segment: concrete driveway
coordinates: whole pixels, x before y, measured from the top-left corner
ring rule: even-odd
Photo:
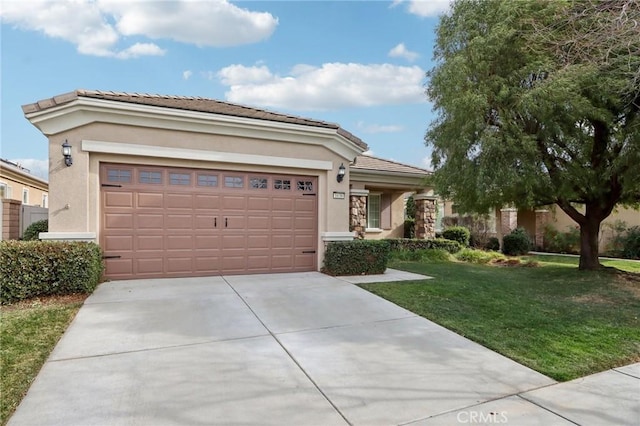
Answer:
[[[315,273],[286,274],[104,282],[86,302],[48,360],[9,424],[15,425],[374,425],[479,423],[540,424],[572,424],[561,410],[543,409],[545,398],[557,404],[556,395],[547,393],[554,381],[357,287],[347,281]],[[415,278],[393,271],[377,280]],[[565,398],[575,398],[568,388]]]

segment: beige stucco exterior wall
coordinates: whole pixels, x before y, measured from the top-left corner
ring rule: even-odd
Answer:
[[[0,183],[6,184],[10,189],[11,194],[9,198],[15,200],[23,201],[23,192],[26,188],[28,192],[28,202],[22,204],[46,207],[48,206],[43,205],[43,195],[48,195],[48,189],[43,187],[44,185],[36,185],[29,183],[24,180],[16,178],[7,174],[5,174],[3,169],[3,173],[0,173]]]
[[[373,231],[369,230],[365,231],[365,239],[369,239],[374,240],[390,238],[403,238],[404,234],[404,212],[405,208],[404,199],[404,192],[395,192],[391,193],[385,192],[391,196],[391,224],[390,228]],[[377,190],[374,188],[369,191],[373,193],[382,192],[384,190]]]
[[[294,174],[318,177],[318,251],[320,259],[324,251],[323,232],[348,232],[349,178],[347,174],[342,182],[337,182],[338,167],[344,163],[347,168],[349,163],[341,156],[321,145],[317,145],[247,138],[152,128],[97,123],[93,123],[49,137],[50,167],[49,232],[84,233],[95,233],[96,241],[100,241],[100,192],[99,171],[101,163],[109,162],[238,171]],[[330,162],[333,168],[329,170],[313,169],[301,167],[280,167],[272,165],[248,164],[175,158],[88,152],[82,150],[83,141],[95,141],[126,144],[146,147],[153,152],[154,147],[160,147],[266,156]],[[61,154],[61,145],[66,139],[72,147],[73,166],[67,167]],[[342,192],[346,194],[344,199],[334,198],[333,192]]]

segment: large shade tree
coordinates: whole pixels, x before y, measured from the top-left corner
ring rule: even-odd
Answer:
[[[555,204],[579,225],[581,240],[580,269],[598,269],[598,236],[601,223],[620,204],[639,205],[640,194],[640,4],[637,0],[545,1],[455,0],[449,13],[440,18],[434,55],[437,64],[428,73],[427,93],[438,114],[425,136],[426,144],[432,147],[435,182],[441,194],[454,199],[462,210],[482,212],[500,206],[532,207]]]

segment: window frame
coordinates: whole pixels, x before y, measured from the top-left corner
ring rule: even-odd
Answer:
[[[369,193],[367,199],[367,224],[366,231],[381,231],[382,209],[382,193]],[[377,212],[375,211],[372,212],[372,206],[376,206],[372,201],[373,197],[377,199]],[[372,226],[374,221],[374,219],[377,220],[377,226]],[[377,215],[377,218],[373,217],[373,215]]]
[[[9,186],[9,184],[5,182],[0,182],[0,187],[4,188],[4,192],[1,194],[0,195],[0,199],[11,199],[11,186]]]

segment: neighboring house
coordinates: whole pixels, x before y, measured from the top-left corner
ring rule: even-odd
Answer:
[[[48,182],[41,178],[35,176],[27,169],[15,163],[0,158],[0,199],[11,199],[20,201],[24,205],[33,205],[48,208]]]
[[[25,229],[32,223],[47,217],[48,197],[48,185],[47,181],[31,174],[29,170],[15,163],[0,158],[0,199],[1,203],[0,214],[0,240],[21,238]]]
[[[362,155],[369,148],[362,140],[335,124],[202,98],[79,90],[23,106],[26,118],[49,138],[50,162],[50,201],[49,232],[40,235],[42,239],[98,241],[104,251],[107,277],[114,279],[154,277],[173,277],[276,272],[313,271],[321,268],[326,242],[366,237],[400,236],[404,217],[402,193],[419,190],[417,230],[421,238],[435,235],[435,199],[424,186],[428,171]],[[62,145],[70,147],[70,158],[64,159]]]

